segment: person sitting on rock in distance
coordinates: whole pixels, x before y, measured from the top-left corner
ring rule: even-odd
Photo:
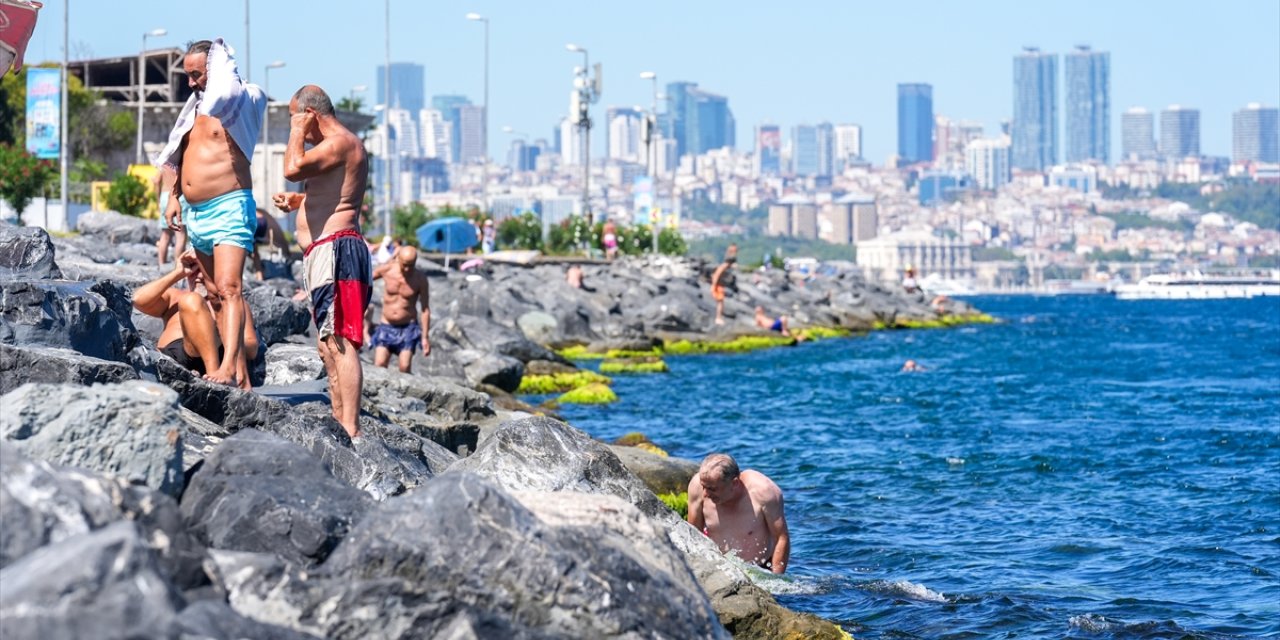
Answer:
[[[418,252],[415,247],[407,245],[399,249],[394,259],[374,269],[373,279],[381,278],[386,282],[382,306],[382,322],[372,330],[370,343],[375,347],[374,366],[386,368],[392,353],[398,353],[399,371],[406,373],[411,372],[413,354],[420,346],[424,356],[430,356],[429,330],[431,313],[428,304],[428,282],[426,276],[416,268]],[[420,305],[421,312],[416,318],[415,313]]]
[[[723,553],[734,553],[741,559],[756,564],[777,574],[785,573],[789,562],[790,550],[789,532],[785,518],[783,495],[778,486],[766,476],[754,470],[741,471],[733,457],[723,453],[713,453],[703,460],[698,474],[691,479],[688,488],[688,522],[713,540]]]
[[[221,300],[209,287],[211,281],[206,276],[193,250],[188,250],[175,261],[175,267],[166,274],[138,288],[133,295],[133,305],[140,312],[163,320],[164,327],[157,341],[158,349],[187,369],[202,374],[219,366],[223,353],[222,342],[215,324],[215,314],[220,310]],[[252,313],[247,304],[243,308],[245,333],[243,349],[236,367],[239,388],[250,390],[248,364],[258,356],[259,342],[253,322]],[[187,290],[178,289],[175,285],[185,279],[188,284]]]
[[[772,318],[767,315],[762,306],[755,307],[755,324],[760,328],[781,333],[784,336],[790,337],[792,335],[789,329],[788,319],[785,315],[781,315],[776,318]]]

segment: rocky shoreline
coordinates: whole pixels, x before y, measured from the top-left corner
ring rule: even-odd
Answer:
[[[837,625],[787,610],[653,494],[678,489],[690,463],[598,442],[513,395],[527,378],[583,373],[563,352],[651,364],[663,355],[786,344],[751,323],[754,305],[791,316],[792,327],[815,329],[813,337],[896,326],[936,326],[984,319],[967,306],[950,302],[941,314],[920,297],[887,290],[849,274],[803,281],[777,272],[739,275],[740,289],[726,304],[727,325],[713,325],[714,309],[698,261],[665,258],[629,259],[608,265],[583,265],[586,289],[568,287],[562,266],[488,264],[481,273],[448,272],[425,260],[432,301],[431,357],[415,356],[413,375],[366,366],[361,426],[371,436],[351,441],[329,414],[322,369],[309,334],[310,314],[287,279],[245,283],[265,353],[254,369],[254,393],[208,384],[154,350],[158,322],[131,310],[131,289],[156,277],[154,222],[97,212],[83,217],[77,235],[51,238],[42,230],[0,224],[0,508],[6,534],[0,542],[0,623],[6,636],[89,638],[253,638],[848,637]]]

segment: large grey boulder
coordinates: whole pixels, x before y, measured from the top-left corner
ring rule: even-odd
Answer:
[[[165,576],[155,556],[134,523],[120,520],[95,531],[71,537],[38,550],[0,570],[0,614],[6,638],[54,638],[102,640],[165,637],[182,604],[181,596]]]
[[[680,458],[660,455],[632,446],[609,445],[609,449],[617,456],[625,467],[656,494],[685,492],[691,479],[699,471],[700,462]]]
[[[69,349],[34,346],[13,346],[0,343],[0,394],[7,393],[26,383],[65,383],[85,385],[118,383],[139,378],[136,372],[129,364],[104,360],[84,355]]]
[[[47,232],[40,227],[20,227],[7,224],[0,224],[0,278],[60,279],[62,275],[56,263],[54,246]]]
[[[296,301],[291,298],[280,295],[273,287],[260,285],[249,287],[245,294],[245,299],[251,310],[262,348],[272,346],[291,336],[305,333],[312,319],[306,302]]]
[[[173,626],[173,633],[181,640],[316,640],[317,636],[310,635],[299,631],[255,621],[238,614],[222,601],[201,600],[191,604],[180,612]]]
[[[518,359],[489,352],[469,349],[460,349],[454,353],[457,361],[461,363],[467,380],[472,385],[488,384],[508,392],[513,392],[518,388],[525,371],[524,364]]]
[[[155,244],[159,239],[161,230],[156,220],[124,215],[113,211],[92,211],[77,217],[76,227],[82,234],[96,237],[110,244],[132,243]]]
[[[287,342],[273,345],[265,350],[265,385],[286,386],[300,382],[323,379],[327,376],[316,347]]]
[[[366,401],[381,404],[393,404],[398,399],[413,401],[401,404],[403,410],[422,413],[441,421],[471,421],[484,419],[494,415],[488,396],[457,384],[449,379],[402,373],[388,368],[365,367],[362,393]]]
[[[161,385],[137,381],[92,387],[45,384],[26,384],[0,398],[5,408],[0,415],[0,441],[6,447],[14,447],[30,456],[58,464],[78,466],[140,482],[175,497],[180,496],[184,485],[182,458],[182,425],[179,420],[176,394]]]
[[[388,501],[372,509],[324,564],[301,581],[297,571],[268,556],[212,552],[211,573],[237,612],[260,621],[298,629],[329,638],[510,637],[514,638],[609,637],[721,638],[726,637],[677,556],[650,524],[650,544],[638,548],[626,534],[612,535],[609,522],[545,522],[504,491],[474,475],[450,473],[411,493]],[[624,512],[618,520],[644,532],[642,517],[619,502],[609,507]],[[466,540],[466,545],[440,542]]]
[[[72,349],[88,356],[109,360],[123,361],[133,342],[131,325],[124,325],[113,310],[118,304],[119,291],[114,287],[97,283],[29,280],[0,280],[0,342],[26,346],[34,345]]]
[[[321,462],[299,446],[276,436],[255,430],[243,430],[223,442],[195,474],[183,498],[182,513],[189,530],[204,544],[212,548],[243,551],[269,552],[294,564],[307,565],[323,560],[373,502],[366,494],[339,481],[331,475]]]
[[[0,519],[4,524],[4,533],[0,538],[0,568],[10,565],[38,549],[124,520],[135,522],[142,532],[142,538],[157,554],[166,574],[181,588],[195,587],[208,581],[202,569],[203,547],[186,532],[178,505],[171,497],[146,487],[128,483],[122,479],[72,467],[63,467],[28,458],[12,447],[0,447]]]

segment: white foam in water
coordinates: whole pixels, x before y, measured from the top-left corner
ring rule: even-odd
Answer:
[[[1102,632],[1109,629],[1114,625],[1104,617],[1097,614],[1090,613],[1069,618],[1068,623],[1070,627],[1078,628],[1084,631],[1092,633]]]
[[[946,462],[950,465],[956,466],[963,465],[967,462],[964,458],[956,457],[947,457]]]
[[[905,580],[893,581],[876,581],[866,587],[871,590],[889,595],[896,595],[922,601],[941,603],[949,603],[948,599],[941,593],[933,591],[922,585]]]

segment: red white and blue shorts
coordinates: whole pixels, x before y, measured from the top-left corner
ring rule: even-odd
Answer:
[[[310,294],[314,321],[321,340],[335,335],[345,338],[357,347],[362,346],[364,334],[364,313],[370,302],[372,287],[372,271],[371,256],[363,236],[355,230],[342,230],[319,239],[310,245],[304,253],[304,283]]]

